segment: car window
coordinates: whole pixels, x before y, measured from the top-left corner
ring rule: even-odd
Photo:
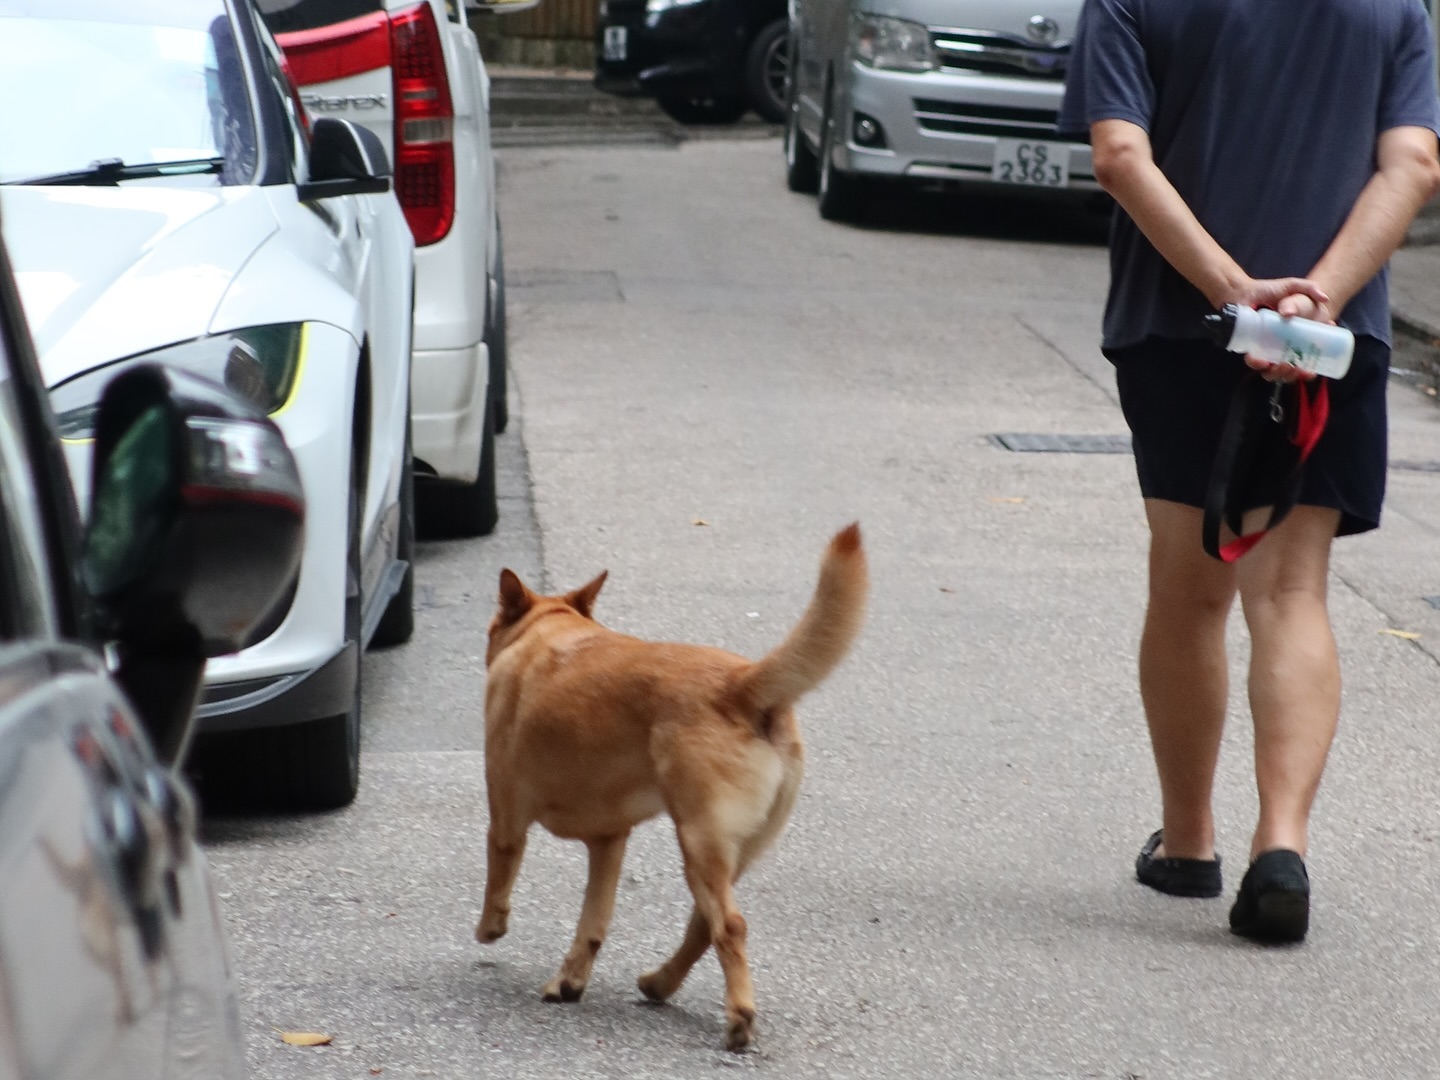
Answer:
[[[101,5],[92,0],[52,0],[45,4],[0,0],[0,182],[8,183],[86,169],[96,162],[118,161],[128,165],[171,165],[159,182],[210,185],[252,183],[259,156],[249,81],[224,0],[204,0],[144,6],[152,21],[118,4]]]
[[[59,635],[55,600],[50,591],[51,578],[34,465],[20,435],[25,429],[12,378],[12,368],[4,337],[0,335],[0,634],[7,639],[28,638],[53,639]]]
[[[257,5],[274,33],[288,33],[326,26],[383,10],[382,0],[258,0]]]

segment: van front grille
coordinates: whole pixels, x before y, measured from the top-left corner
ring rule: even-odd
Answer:
[[[1026,77],[1059,81],[1064,79],[1070,50],[1070,42],[1042,45],[1019,38],[994,32],[959,29],[931,28],[931,43],[942,67],[951,70]]]
[[[915,98],[913,102],[917,124],[924,130],[941,132],[985,135],[999,137],[1058,139],[1057,125],[1058,113],[1053,109],[1014,107],[951,102],[934,99]]]

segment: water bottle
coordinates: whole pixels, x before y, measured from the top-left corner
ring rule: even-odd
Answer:
[[[1248,354],[1272,363],[1288,364],[1305,371],[1335,379],[1343,377],[1349,369],[1354,352],[1354,334],[1346,328],[1301,318],[1286,318],[1270,309],[1258,310],[1234,304],[1226,304],[1217,315],[1205,316],[1206,329],[1218,345],[1229,351]]]

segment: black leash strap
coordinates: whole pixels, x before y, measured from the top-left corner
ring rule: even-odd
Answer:
[[[1329,420],[1328,380],[1271,384],[1249,371],[1234,390],[1207,490],[1202,539],[1206,554],[1230,564],[1239,559],[1284,519],[1299,498],[1305,463]],[[1246,536],[1242,530],[1245,511],[1268,505],[1272,508],[1265,527]],[[1237,538],[1224,545],[1220,544],[1221,524],[1227,525]]]

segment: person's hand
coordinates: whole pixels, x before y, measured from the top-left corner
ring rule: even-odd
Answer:
[[[1287,301],[1297,302],[1307,300],[1319,305],[1328,303],[1329,297],[1319,285],[1307,278],[1292,278],[1258,279],[1249,278],[1233,289],[1216,304],[1217,309],[1228,302],[1257,309],[1269,308],[1279,310],[1280,305]],[[1295,313],[1281,311],[1287,315]]]
[[[1286,318],[1298,317],[1334,324],[1328,296],[1314,281],[1297,278],[1250,280],[1240,291],[1252,299],[1234,302],[1257,308],[1270,307]],[[1248,354],[1244,362],[1269,381],[1283,383],[1312,380],[1318,376],[1289,364],[1273,363]]]

